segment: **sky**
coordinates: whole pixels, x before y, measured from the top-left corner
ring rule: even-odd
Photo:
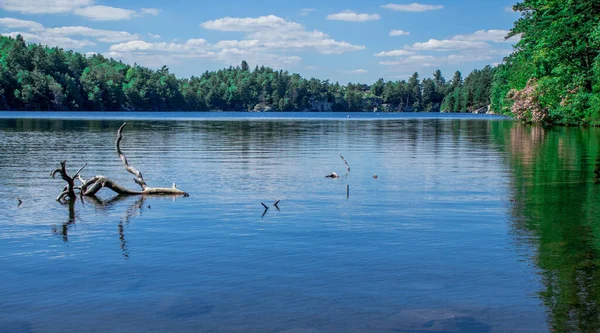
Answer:
[[[500,63],[511,52],[519,37],[503,40],[519,15],[511,10],[514,2],[506,0],[426,0],[412,1],[384,0],[380,1],[332,0],[276,1],[272,0],[232,1],[179,0],[175,1],[55,0],[0,0],[0,33],[9,36],[23,35],[26,41],[60,47],[88,54],[99,53],[131,64],[136,63],[153,68],[167,67],[179,77],[186,77],[239,64],[245,59],[251,67],[264,65],[302,75],[345,84],[349,82],[373,83],[379,78],[402,81],[417,71],[421,78],[431,77],[435,70],[440,69],[448,81],[458,69],[465,76],[473,70]]]

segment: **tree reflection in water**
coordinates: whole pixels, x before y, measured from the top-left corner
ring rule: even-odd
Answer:
[[[118,230],[120,245],[124,258],[129,258],[129,250],[125,234],[125,230],[131,219],[136,217],[141,216],[146,196],[140,196],[137,200],[126,209],[118,224]],[[51,231],[55,234],[61,234],[64,242],[68,242],[69,230],[75,224],[76,220],[75,201],[67,201],[64,205],[68,207],[69,219],[60,226],[60,230],[54,225]],[[90,203],[99,209],[106,210],[131,197],[132,196],[118,195],[107,200],[103,200],[95,196],[91,197],[81,197],[81,203]]]
[[[538,294],[547,308],[551,330],[557,332],[600,332],[600,184],[600,133],[599,129],[561,128],[545,128],[509,122],[493,123],[492,136],[501,143],[507,153],[507,161],[512,171],[513,203],[512,207],[513,227],[520,240],[528,241],[537,252],[532,259],[541,272],[544,289]]]

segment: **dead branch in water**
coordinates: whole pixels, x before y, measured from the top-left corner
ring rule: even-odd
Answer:
[[[67,175],[66,168],[66,161],[61,162],[61,168],[54,170],[51,174],[52,178],[55,178],[56,174],[60,174],[62,179],[66,181],[67,185],[56,199],[61,202],[67,196],[72,202],[76,197],[75,190],[79,190],[80,196],[95,196],[100,189],[107,188],[121,195],[178,195],[189,196],[189,194],[176,188],[175,182],[170,188],[156,188],[148,187],[143,177],[142,173],[129,164],[127,157],[121,150],[120,144],[123,138],[122,133],[126,123],[122,123],[124,124],[118,129],[115,144],[115,149],[127,172],[132,173],[135,177],[133,181],[141,187],[141,191],[136,191],[128,189],[118,184],[105,176],[98,175],[86,180],[80,174],[83,169],[87,166],[87,163],[77,171],[73,177]],[[81,186],[74,186],[75,178],[81,182]]]
[[[340,153],[339,155],[341,159],[342,159],[345,164],[347,169],[347,173],[346,173],[347,175],[350,171],[350,167],[348,163]]]

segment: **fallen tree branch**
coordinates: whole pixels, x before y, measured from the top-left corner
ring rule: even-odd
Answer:
[[[63,161],[60,163],[61,167],[52,171],[50,175],[55,180],[56,174],[60,174],[61,178],[68,184],[66,186],[56,199],[59,202],[63,200],[65,196],[68,196],[70,200],[76,199],[75,190],[76,188],[74,184],[74,178],[69,176],[68,175],[66,169],[66,161]],[[87,163],[76,173],[79,174],[87,164]]]
[[[66,197],[73,201],[76,197],[75,190],[79,190],[80,196],[95,196],[101,188],[107,188],[121,195],[178,195],[189,196],[189,194],[183,191],[178,189],[174,182],[171,188],[152,188],[147,185],[143,177],[142,173],[130,165],[125,154],[121,151],[120,144],[123,138],[122,132],[126,124],[125,122],[117,131],[117,138],[115,142],[115,148],[126,170],[135,176],[134,181],[142,188],[141,192],[128,189],[118,184],[105,176],[98,175],[86,180],[81,176],[81,172],[87,165],[87,163],[77,171],[73,177],[68,176],[66,169],[66,161],[61,161],[61,167],[51,172],[52,178],[55,178],[56,174],[60,174],[62,179],[68,183],[57,198],[57,201],[61,201]],[[81,186],[75,186],[74,182],[75,178],[81,182]]]
[[[122,152],[120,148],[120,143],[122,140],[122,131],[124,127],[125,127],[127,123],[123,123],[119,129],[118,128],[116,143],[115,141],[115,145],[117,153],[122,161],[124,166],[127,171],[135,176],[134,181],[143,188],[141,189],[144,190],[148,187],[141,173],[136,169],[132,166],[129,165],[127,158]]]
[[[347,175],[350,171],[350,167],[348,163],[340,153],[339,155],[345,164],[347,169],[347,173],[346,173]]]

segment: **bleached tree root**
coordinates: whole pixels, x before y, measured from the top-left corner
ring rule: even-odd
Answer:
[[[177,189],[175,184],[170,188],[156,188],[148,187],[143,177],[142,173],[130,165],[125,154],[121,151],[120,144],[123,138],[122,133],[126,123],[124,123],[118,130],[115,145],[116,150],[126,170],[135,176],[134,182],[141,187],[141,191],[130,190],[120,185],[104,176],[98,175],[86,180],[81,176],[81,172],[87,165],[87,163],[72,177],[67,174],[66,167],[66,161],[61,161],[61,167],[55,170],[51,174],[52,178],[55,178],[56,174],[60,174],[62,179],[68,183],[56,199],[61,203],[67,198],[71,201],[77,198],[75,191],[79,190],[79,196],[94,196],[103,188],[107,188],[120,195],[176,195],[189,196],[189,194],[181,190]],[[80,180],[81,186],[75,186],[75,180]]]

